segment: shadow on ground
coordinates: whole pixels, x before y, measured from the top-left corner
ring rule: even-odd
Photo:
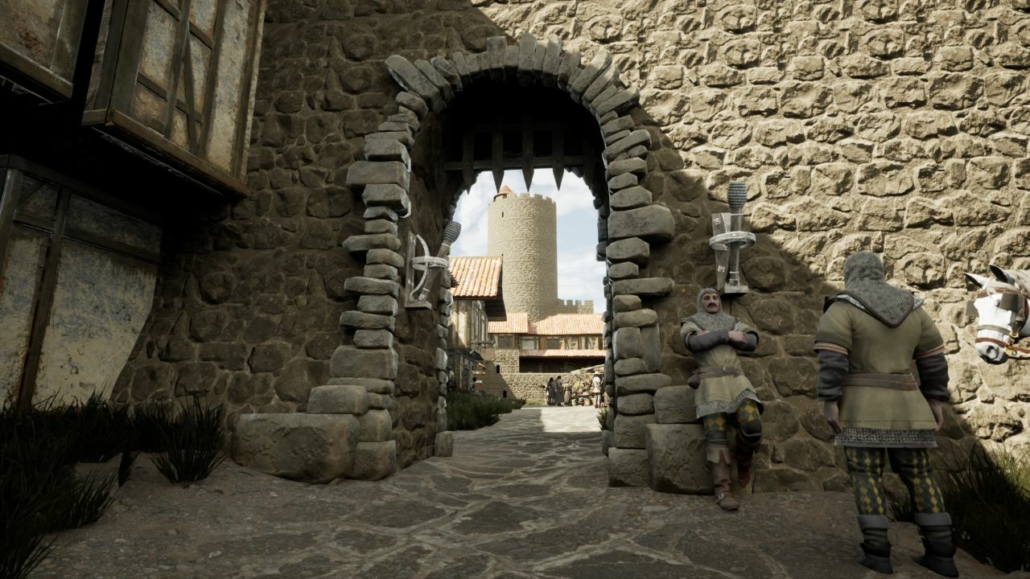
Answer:
[[[274,478],[227,463],[204,482],[186,488],[168,484],[145,458],[139,461],[129,482],[118,492],[116,505],[95,525],[60,535],[53,553],[32,577],[88,578],[238,578],[277,575],[295,578],[590,578],[794,579],[865,578],[871,573],[854,563],[858,540],[850,494],[826,492],[747,495],[740,513],[724,514],[706,497],[660,494],[645,488],[607,488],[606,463],[601,451],[594,408],[529,408],[503,416],[499,424],[480,430],[455,433],[455,456],[425,460],[382,482],[343,481],[327,485],[310,485]],[[896,577],[918,579],[936,577],[910,561],[921,550],[914,525],[898,524],[892,531]],[[957,562],[964,577],[999,577],[1004,575],[960,552]]]

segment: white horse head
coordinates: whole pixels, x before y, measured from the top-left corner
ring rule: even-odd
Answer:
[[[966,273],[967,279],[977,284],[980,288],[974,299],[967,307],[967,314],[978,318],[978,324],[976,328],[976,350],[983,360],[992,364],[1002,364],[1012,355],[1019,354],[1020,358],[1030,357],[1030,350],[1019,348],[1014,344],[1019,340],[1030,335],[1030,324],[1026,323],[1030,305],[1027,295],[1030,288],[1030,271],[1003,270],[992,265],[990,269],[994,279]]]

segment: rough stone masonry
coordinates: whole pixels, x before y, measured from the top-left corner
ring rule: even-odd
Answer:
[[[612,232],[612,213],[641,235],[600,240],[613,284],[607,345],[619,341],[630,354],[651,338],[661,345],[640,368],[622,376],[622,395],[646,395],[651,401],[615,418],[616,448],[629,473],[615,482],[644,485],[648,431],[674,432],[691,419],[673,402],[693,367],[675,331],[699,287],[714,282],[713,254],[707,245],[712,212],[720,211],[729,180],[748,182],[748,219],[760,241],[744,253],[743,271],[753,292],[728,304],[730,312],[759,329],[764,339],[744,368],[766,404],[766,441],[757,459],[756,490],[839,488],[847,483],[814,395],[812,338],[824,296],[841,284],[841,262],[852,250],[867,249],[883,254],[890,279],[917,291],[946,336],[954,402],[934,455],[940,468],[957,468],[974,443],[1026,449],[1030,367],[1013,364],[988,368],[976,358],[963,302],[969,297],[961,273],[986,271],[987,264],[1030,269],[1030,157],[1027,153],[1030,117],[1024,93],[1030,61],[1030,3],[1020,0],[947,2],[927,0],[807,1],[552,0],[531,2],[471,0],[269,0],[249,166],[250,197],[169,232],[152,315],[116,388],[115,399],[140,402],[200,391],[238,413],[305,411],[313,388],[331,385],[330,359],[339,347],[385,346],[396,354],[396,374],[380,387],[400,467],[432,454],[439,423],[437,333],[440,312],[397,308],[391,284],[353,281],[356,277],[400,284],[407,232],[417,232],[435,248],[456,191],[440,189],[428,169],[437,114],[461,115],[458,84],[476,75],[455,54],[498,81],[517,82],[522,34],[531,33],[541,46],[559,45],[563,60],[550,63],[558,85],[593,113],[618,90],[637,91],[603,128],[611,190],[600,201],[599,214]],[[348,172],[371,154],[395,159],[395,174],[375,188],[348,185]],[[432,85],[399,85],[386,62],[395,55],[416,68]],[[654,326],[619,326],[618,312],[654,311]],[[672,219],[648,235],[641,209],[665,216]]]

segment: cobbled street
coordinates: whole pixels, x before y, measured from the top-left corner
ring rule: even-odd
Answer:
[[[881,577],[854,563],[860,539],[854,520],[852,498],[846,493],[790,493],[747,495],[738,514],[723,513],[709,497],[660,494],[645,488],[609,488],[594,408],[526,408],[504,416],[497,425],[476,431],[455,433],[455,456],[422,461],[381,482],[343,481],[327,485],[310,485],[273,478],[226,462],[208,479],[187,488],[168,484],[144,456],[138,461],[131,480],[118,492],[116,503],[97,524],[60,535],[50,556],[32,577],[128,579],[147,578],[247,578],[251,577],[408,579],[521,578],[859,579]],[[921,550],[915,526],[897,523],[891,531],[896,578],[913,579],[937,577],[911,561]],[[960,552],[956,559],[964,578],[1006,576]]]

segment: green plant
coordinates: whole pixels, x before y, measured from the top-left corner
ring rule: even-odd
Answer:
[[[600,425],[601,431],[608,430],[607,418],[609,411],[609,407],[603,407],[597,414],[597,419]]]
[[[21,413],[6,405],[0,412],[0,532],[0,577],[25,577],[39,564],[51,549],[53,538],[46,538],[47,533],[77,527],[97,521],[112,503],[112,477],[96,475],[77,479],[74,472],[74,464],[80,461],[84,452],[97,449],[81,439],[91,434],[83,425],[83,405],[58,408],[51,398],[38,407]],[[100,412],[99,406],[93,404],[90,411]],[[104,433],[95,433],[101,439]]]
[[[449,430],[473,430],[494,424],[499,420],[499,415],[512,412],[516,408],[520,408],[523,401],[518,401],[486,395],[474,396],[464,393],[452,392],[447,395],[447,414]]]
[[[178,416],[159,427],[158,441],[161,451],[151,456],[152,460],[159,470],[170,482],[183,483],[193,482],[206,478],[225,459],[222,452],[226,439],[223,406],[203,406],[197,398],[193,398],[192,402],[182,404]]]
[[[990,453],[977,446],[970,455],[967,467],[963,470],[938,477],[946,507],[952,518],[954,542],[981,562],[989,564],[1004,572],[1030,571],[1030,460],[1016,457],[1005,451]],[[891,514],[897,521],[913,521],[912,506],[908,500],[891,506]]]

